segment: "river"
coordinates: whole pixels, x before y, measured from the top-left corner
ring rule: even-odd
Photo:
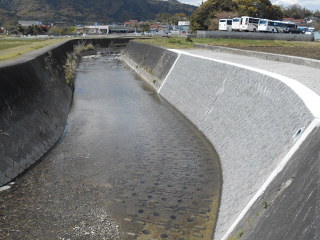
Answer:
[[[0,193],[0,239],[178,239],[212,239],[219,203],[222,182],[219,160],[214,148],[190,122],[160,96],[145,82],[139,79],[132,70],[121,64],[118,53],[111,53],[100,56],[83,58],[79,66],[74,97],[66,129],[60,141],[36,164],[16,179],[11,189]]]

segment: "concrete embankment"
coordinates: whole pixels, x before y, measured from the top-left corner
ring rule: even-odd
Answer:
[[[185,52],[167,49],[130,41],[123,55],[123,59],[127,62],[148,81],[168,101],[194,123],[197,128],[204,133],[216,149],[220,158],[223,176],[223,186],[219,214],[214,239],[224,239],[238,235],[245,239],[316,239],[318,224],[316,220],[318,188],[316,185],[319,180],[318,173],[319,169],[318,138],[316,134],[319,123],[317,119],[320,115],[318,105],[320,97],[315,93],[297,81],[271,72],[216,59],[202,57]],[[308,155],[310,150],[314,155]]]
[[[67,57],[67,53],[72,52],[75,45],[82,42],[86,44],[91,43],[99,50],[110,47],[112,48],[126,45],[130,39],[84,39],[80,40],[72,40],[61,43],[35,51],[16,61],[0,65],[0,132],[0,186],[7,183],[34,163],[54,145],[61,136],[65,128],[72,96],[72,87],[67,84],[65,79],[64,66]]]

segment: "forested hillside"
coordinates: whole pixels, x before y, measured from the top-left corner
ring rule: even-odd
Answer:
[[[157,14],[163,12],[174,14],[177,13],[185,13],[188,17],[195,11],[197,7],[181,3],[176,0],[162,1],[164,0],[0,0],[0,25],[4,25],[8,22],[13,22],[19,20],[37,20],[46,23],[57,21],[66,21],[69,23],[82,23],[87,24],[96,22],[108,24],[115,22],[123,22],[132,19],[141,21],[151,19],[155,19]]]

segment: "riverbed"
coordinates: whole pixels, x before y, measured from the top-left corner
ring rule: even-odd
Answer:
[[[84,57],[79,66],[74,97],[65,132],[59,142],[34,166],[16,179],[9,190],[0,193],[0,238],[5,239],[172,239],[212,239],[219,203],[222,181],[218,156],[213,147],[201,133],[183,116],[119,60],[119,53],[111,53]]]

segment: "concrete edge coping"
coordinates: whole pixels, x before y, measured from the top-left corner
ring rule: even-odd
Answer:
[[[254,57],[261,58],[261,59],[277,61],[289,63],[311,67],[320,69],[320,60],[313,59],[300,57],[270,53],[261,52],[246,50],[231,48],[226,47],[218,46],[203,44],[194,43],[194,47],[196,48],[200,48],[215,51],[229,53]]]
[[[316,93],[298,81],[282,75],[274,73],[264,70],[240,64],[229,62],[217,59],[205,57],[189,53],[182,50],[172,49],[167,49],[177,53],[181,55],[182,54],[204,59],[221,63],[226,64],[256,72],[277,79],[285,84],[289,87],[299,96],[306,106],[314,116],[316,118],[320,118],[320,107],[319,109],[320,96]],[[174,67],[175,63],[170,70],[168,76]],[[160,88],[161,89],[162,85]]]

